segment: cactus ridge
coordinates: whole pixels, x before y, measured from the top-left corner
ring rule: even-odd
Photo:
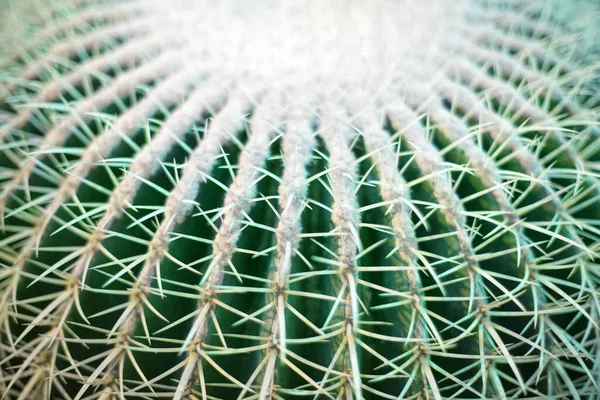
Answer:
[[[460,0],[392,1],[295,1],[81,0],[25,1],[12,3],[0,17],[0,317],[0,399],[325,399],[598,398],[600,378],[600,272],[600,113],[599,34],[592,26],[600,11],[591,1]]]

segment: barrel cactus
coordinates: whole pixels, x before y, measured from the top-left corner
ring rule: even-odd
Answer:
[[[600,251],[600,97],[598,4],[590,0],[296,0],[51,0],[7,1],[0,18],[0,399],[409,399],[516,398],[597,399],[600,394],[600,309],[598,255]]]

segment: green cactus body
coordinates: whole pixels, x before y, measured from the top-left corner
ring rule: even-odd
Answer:
[[[290,1],[27,0],[10,2],[0,17],[0,244],[0,399],[369,399],[553,398],[596,399],[600,396],[599,318],[600,182],[598,7],[591,1],[460,0],[394,1]]]

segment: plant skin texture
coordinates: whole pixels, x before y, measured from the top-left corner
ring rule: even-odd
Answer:
[[[51,399],[425,399],[504,398],[599,399],[600,378],[600,118],[600,7],[592,0],[377,0],[198,0],[8,0],[0,17],[0,400]]]

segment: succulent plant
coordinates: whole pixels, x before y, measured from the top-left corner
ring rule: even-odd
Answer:
[[[0,394],[1,399],[363,399],[519,398],[596,399],[600,396],[599,264],[600,243],[599,6],[592,1],[490,0],[289,0],[169,0],[24,0],[9,2],[0,16]]]

